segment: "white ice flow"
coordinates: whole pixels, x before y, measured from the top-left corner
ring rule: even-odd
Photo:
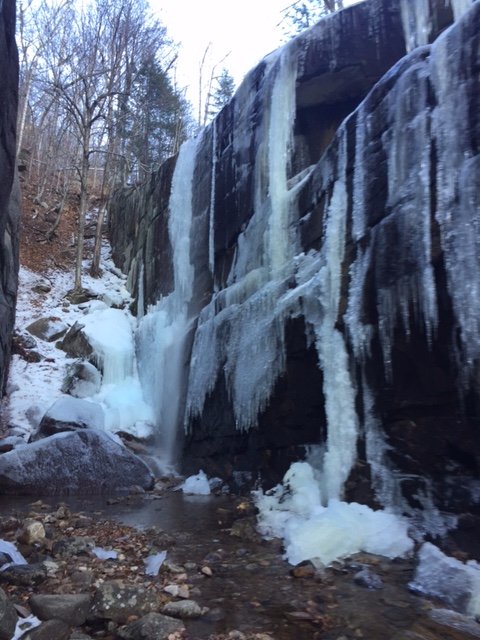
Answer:
[[[93,348],[99,364],[103,371],[102,386],[98,394],[90,398],[103,407],[105,415],[105,429],[112,432],[125,431],[140,437],[147,437],[151,435],[154,418],[152,409],[145,403],[137,372],[134,339],[134,319],[123,310],[109,308],[94,311],[83,318],[84,332]]]
[[[298,462],[293,464],[285,475],[283,483],[265,494],[261,491],[254,492],[255,503],[259,510],[258,523],[260,532],[265,536],[283,538],[285,545],[285,557],[292,566],[308,559],[326,566],[337,560],[361,551],[385,556],[390,558],[406,556],[413,548],[413,542],[408,536],[407,531],[408,523],[399,517],[382,510],[375,511],[364,505],[356,503],[347,503],[334,499],[329,501],[327,506],[322,506],[320,486],[312,466],[306,462]]]

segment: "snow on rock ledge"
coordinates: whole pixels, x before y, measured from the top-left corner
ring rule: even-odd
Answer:
[[[85,429],[80,431],[57,434],[0,456],[0,494],[33,495],[99,494],[125,490],[135,487],[151,489],[153,485],[153,478],[147,466],[137,457],[105,433],[91,429]]]
[[[102,408],[99,404],[85,400],[68,396],[63,396],[56,401],[48,410],[42,419],[36,436],[41,437],[53,435],[59,432],[68,431],[72,431],[81,428],[87,428],[104,429],[104,412]]]

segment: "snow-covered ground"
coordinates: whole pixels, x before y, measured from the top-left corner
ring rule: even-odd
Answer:
[[[79,322],[85,325],[89,339],[94,346],[100,366],[107,369],[99,394],[86,400],[100,404],[105,412],[105,428],[113,432],[122,430],[144,437],[151,434],[152,412],[144,402],[137,375],[134,351],[134,335],[136,320],[129,311],[130,296],[125,286],[125,277],[114,265],[110,257],[109,247],[106,243],[102,252],[102,277],[97,279],[90,276],[87,271],[89,264],[84,263],[83,287],[94,293],[97,299],[78,305],[69,303],[65,296],[73,287],[73,273],[54,271],[42,275],[21,267],[19,277],[19,288],[17,305],[16,330],[21,336],[30,336],[26,329],[33,321],[42,318],[56,318],[70,327]],[[67,365],[74,361],[53,343],[35,337],[36,345],[34,349],[41,357],[40,362],[28,362],[19,355],[13,355],[5,403],[8,426],[17,434],[26,438],[36,430],[45,412],[63,395],[61,389],[65,377]],[[111,309],[112,303],[123,308]],[[123,369],[119,362],[125,363]]]

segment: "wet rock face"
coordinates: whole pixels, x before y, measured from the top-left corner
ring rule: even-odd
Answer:
[[[403,495],[402,510],[422,508],[431,500],[443,509],[458,512],[469,510],[478,484],[480,451],[478,442],[480,333],[476,282],[480,272],[478,240],[480,122],[478,64],[480,13],[478,4],[448,32],[442,33],[453,21],[451,2],[430,2],[428,32],[414,29],[415,15],[404,11],[411,3],[370,0],[329,18],[293,42],[280,56],[270,55],[249,74],[232,101],[202,135],[197,153],[192,199],[191,259],[195,272],[190,312],[196,331],[185,357],[187,371],[181,396],[186,398],[184,468],[233,478],[236,471],[260,473],[270,485],[278,481],[290,462],[303,456],[305,444],[335,445],[332,433],[352,405],[357,421],[350,478],[345,483],[346,497],[378,505],[388,504],[397,490]],[[118,263],[128,272],[132,291],[150,303],[173,287],[170,241],[166,216],[173,165],[169,163],[144,187],[113,202],[110,225]],[[294,115],[284,148],[289,162],[275,164],[283,149],[276,147],[290,107]],[[351,387],[349,402],[334,396],[332,381],[348,379]],[[291,90],[293,103],[278,114],[274,105]],[[279,222],[275,217],[285,204],[289,212]]]
[[[20,210],[20,197],[18,183],[15,178],[15,157],[16,121],[18,94],[18,61],[15,40],[15,0],[5,0],[0,7],[0,59],[3,71],[0,81],[0,98],[2,106],[0,116],[0,269],[0,393],[3,393],[8,373],[18,280],[18,225]]]

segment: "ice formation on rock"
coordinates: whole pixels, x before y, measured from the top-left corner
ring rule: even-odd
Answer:
[[[135,353],[133,318],[121,309],[106,308],[94,311],[82,318],[83,330],[94,350],[95,356],[103,373],[101,390],[90,399],[102,405],[105,417],[105,430],[112,432],[125,431],[142,438],[151,435],[154,418],[151,408],[145,402],[137,371],[137,361]]]

